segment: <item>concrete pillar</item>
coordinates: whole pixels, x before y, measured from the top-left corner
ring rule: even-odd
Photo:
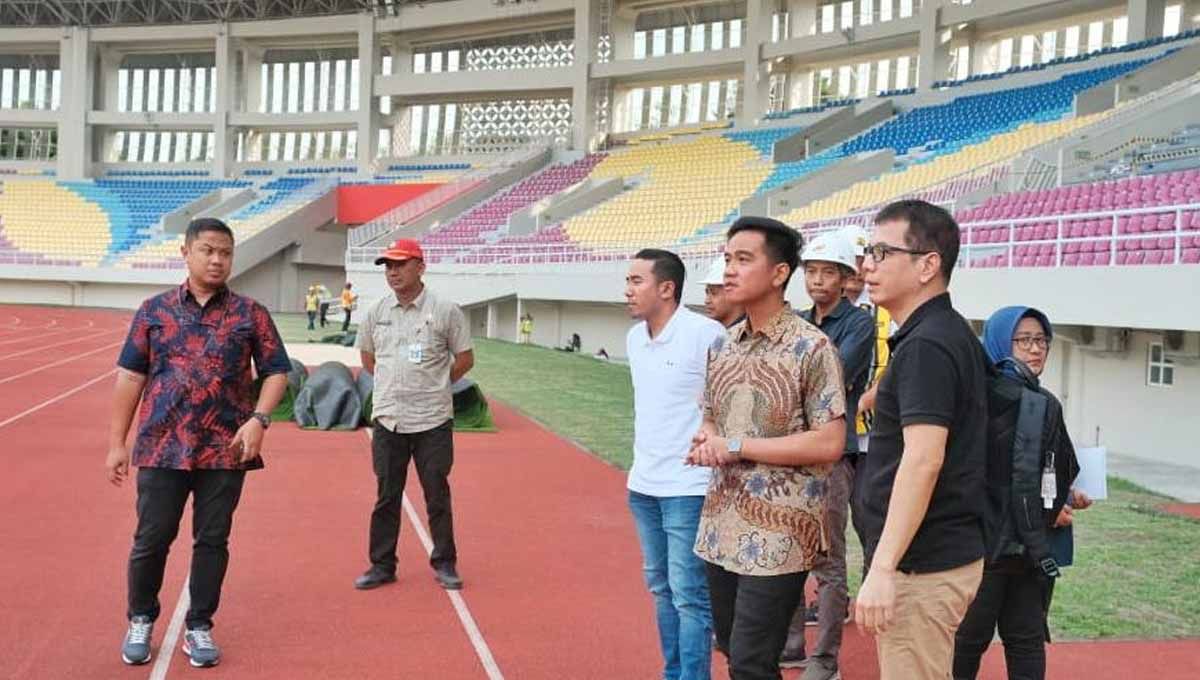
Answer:
[[[58,144],[60,149],[72,150],[68,153],[59,153],[57,160],[57,175],[58,179],[73,180],[85,179],[90,173],[93,151],[92,131],[87,122],[87,113],[94,102],[93,61],[95,50],[90,40],[90,29],[83,27],[65,27],[60,42],[60,53],[61,85],[62,92],[72,94],[62,98],[58,131]]]
[[[524,307],[522,298],[518,296],[516,298],[516,311],[513,330],[513,336],[514,340],[519,340],[520,336],[520,331],[521,319],[524,314]]]
[[[377,153],[379,130],[379,120],[378,107],[374,95],[374,78],[380,70],[380,56],[379,43],[376,37],[374,14],[362,13],[358,15],[358,42],[359,76],[358,107],[356,114],[357,138],[356,161],[359,177],[368,178],[374,174],[374,163]]]
[[[489,302],[487,305],[486,337],[490,339],[497,337],[498,321],[498,310],[496,302]]]
[[[614,9],[610,21],[610,27],[612,42],[612,60],[630,60],[634,58],[634,34],[636,23],[636,14],[630,10]],[[647,54],[650,54],[651,44],[647,39]]]
[[[789,16],[790,34],[792,38],[803,36],[815,35],[818,17],[818,0],[788,0],[787,7]]]
[[[98,89],[102,94],[102,100],[99,107],[105,111],[119,111],[119,72],[124,54],[108,47],[100,47],[98,51],[100,68]]]
[[[742,107],[738,125],[750,126],[763,116],[767,109],[770,86],[769,64],[761,60],[761,47],[764,40],[770,37],[771,11],[767,0],[748,0],[745,27],[746,33],[742,48],[743,54]]]
[[[262,98],[262,67],[265,50],[257,47],[246,45],[240,45],[243,69],[241,83],[240,110],[253,113],[265,111],[265,103]]]
[[[585,152],[588,148],[588,141],[595,132],[595,102],[593,97],[590,77],[591,65],[595,60],[595,51],[600,25],[600,3],[596,0],[576,0],[574,16],[574,71],[572,95],[573,148]]]
[[[1127,0],[1128,29],[1128,42],[1133,42],[1161,36],[1163,28],[1166,3],[1166,0]],[[1186,15],[1181,23],[1186,23]]]
[[[233,175],[236,149],[236,131],[229,126],[229,113],[234,110],[237,90],[236,51],[233,41],[228,34],[228,24],[222,24],[218,29],[214,47],[216,79],[215,109],[213,113],[214,144],[213,173],[215,177],[229,177]]]
[[[1181,28],[1180,32],[1200,27],[1200,0],[1185,0],[1182,5]]]
[[[919,17],[920,23],[918,61],[919,59],[918,76],[919,88],[924,91],[930,90],[933,82],[947,79],[949,62],[949,41],[943,43],[940,16],[941,3],[937,0],[927,0],[920,10]]]

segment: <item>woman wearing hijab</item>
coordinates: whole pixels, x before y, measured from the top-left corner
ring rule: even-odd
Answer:
[[[1044,465],[1052,466],[1055,481],[1054,498],[1042,513],[1042,525],[1051,555],[1059,566],[1070,563],[1070,539],[1071,504],[1082,508],[1091,502],[1070,488],[1079,470],[1074,449],[1063,422],[1061,403],[1040,385],[1038,380],[1046,365],[1053,332],[1048,318],[1036,308],[1013,306],[1000,309],[985,322],[983,342],[990,361],[1003,378],[1015,381],[1013,390],[999,390],[1014,397],[1006,402],[993,389],[989,406],[989,441],[1007,436],[997,450],[1011,450],[1016,426],[1020,395],[1024,389],[1036,390],[1047,398],[1046,422],[1057,425],[1043,437]],[[1047,615],[1054,580],[1017,545],[1010,544],[1003,554],[988,562],[977,594],[957,632],[953,668],[954,680],[975,680],[981,660],[997,629],[1003,642],[1009,680],[1045,680],[1045,642],[1049,641]]]

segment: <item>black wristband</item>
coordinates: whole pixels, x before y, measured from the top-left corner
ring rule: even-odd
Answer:
[[[261,424],[264,429],[268,429],[271,423],[271,419],[269,415],[258,412],[255,412],[250,416]]]

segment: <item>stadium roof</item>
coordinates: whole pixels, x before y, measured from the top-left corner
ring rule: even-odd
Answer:
[[[441,1],[437,0],[0,0],[0,26],[89,26],[167,24],[289,18],[353,13],[369,11],[379,16],[392,16],[403,5]]]

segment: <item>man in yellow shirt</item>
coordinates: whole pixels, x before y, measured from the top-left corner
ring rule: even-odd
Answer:
[[[356,303],[358,295],[352,292],[352,282],[346,282],[341,294],[341,303],[344,313],[344,320],[342,330],[344,332],[348,332],[352,313],[356,307]]]
[[[312,330],[316,329],[314,325],[319,305],[319,297],[317,293],[315,285],[311,285],[308,290],[305,299],[305,309],[308,320],[307,330]]]

